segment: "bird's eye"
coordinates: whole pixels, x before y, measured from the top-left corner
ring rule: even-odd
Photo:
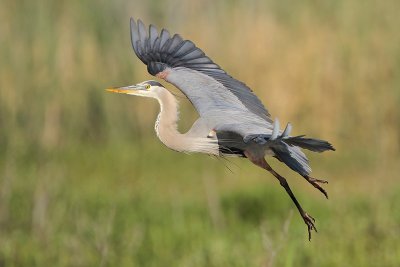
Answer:
[[[148,84],[146,84],[145,87],[147,90],[150,89],[151,86]]]

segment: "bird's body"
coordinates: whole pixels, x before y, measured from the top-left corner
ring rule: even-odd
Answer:
[[[280,130],[278,120],[272,121],[267,110],[253,92],[243,83],[231,77],[208,57],[189,40],[184,40],[177,34],[171,37],[168,31],[163,29],[160,34],[154,26],[150,25],[148,32],[140,19],[137,23],[131,18],[131,38],[133,48],[136,54],[147,66],[149,73],[174,85],[186,95],[200,115],[188,132],[182,134],[177,130],[178,114],[178,103],[175,97],[162,85],[156,81],[147,81],[131,86],[109,89],[109,91],[156,98],[160,105],[160,112],[156,120],[155,129],[158,137],[166,146],[176,151],[188,153],[196,152],[219,156],[235,156],[246,157],[253,163],[271,172],[285,189],[294,202],[306,224],[311,238],[310,230],[315,230],[314,219],[303,210],[293,194],[285,179],[273,170],[265,160],[265,156],[273,156],[301,175],[310,183],[327,196],[326,191],[318,184],[327,182],[313,178],[309,176],[311,171],[307,158],[300,148],[304,148],[316,152],[335,149],[326,141],[298,136],[290,136],[291,124],[287,125],[284,131]]]

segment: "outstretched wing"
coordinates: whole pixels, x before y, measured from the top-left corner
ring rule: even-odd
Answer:
[[[189,40],[184,40],[177,34],[171,36],[169,32],[164,29],[159,33],[155,26],[150,25],[148,32],[142,21],[138,19],[137,24],[131,17],[131,40],[134,51],[140,60],[147,65],[148,71],[150,74],[159,76],[178,87],[189,99],[195,107],[201,116],[205,116],[206,113],[217,110],[222,112],[234,109],[252,113],[266,121],[271,122],[270,116],[268,112],[261,102],[248,86],[230,76],[209,58],[205,54],[202,50],[196,47],[194,43]]]

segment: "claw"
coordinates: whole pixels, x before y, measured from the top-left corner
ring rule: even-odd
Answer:
[[[313,180],[315,182],[324,184],[328,184],[328,181],[326,180],[318,179],[310,177],[312,181]]]
[[[310,215],[306,212],[303,213],[305,214],[302,214],[303,219],[307,226],[308,227],[309,241],[311,241],[311,232],[313,229],[316,233],[318,232],[316,228],[314,222],[315,224],[315,219]]]
[[[305,179],[316,188],[325,195],[325,196],[328,200],[328,195],[325,189],[321,187],[318,183],[324,184],[328,184],[328,181],[320,179],[318,179],[308,176],[304,176]]]

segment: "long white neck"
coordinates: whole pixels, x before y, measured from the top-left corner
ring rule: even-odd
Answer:
[[[160,106],[160,112],[158,115],[155,125],[155,130],[159,138],[165,145],[174,150],[181,151],[178,142],[175,140],[181,140],[185,141],[185,136],[177,131],[177,123],[179,119],[178,105],[177,101],[173,95],[169,91],[160,88],[157,96]]]
[[[176,99],[169,91],[164,88],[160,88],[157,97],[160,104],[160,112],[158,115],[155,125],[155,130],[159,138],[167,147],[180,152],[199,152],[211,154],[218,154],[218,146],[214,140],[210,140],[206,137],[195,137],[180,133],[177,128],[177,123],[179,119],[178,104]]]

